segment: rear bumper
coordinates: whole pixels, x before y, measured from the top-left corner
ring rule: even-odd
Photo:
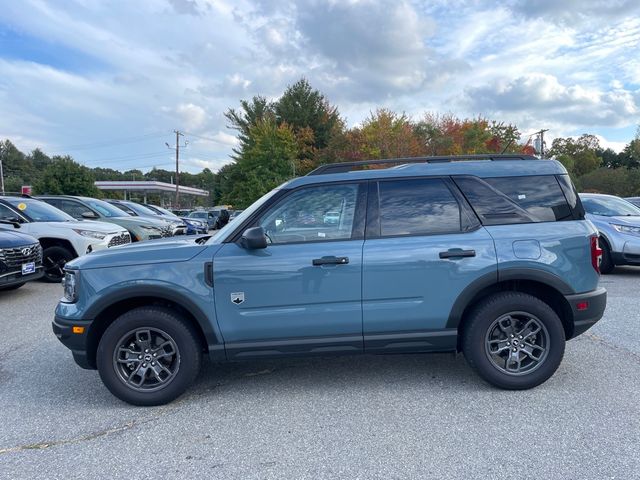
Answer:
[[[606,306],[607,298],[607,293],[604,288],[600,287],[595,290],[582,294],[570,295],[564,296],[572,309],[574,329],[572,338],[584,333],[603,317]]]
[[[74,360],[81,368],[88,369],[95,369],[96,367],[88,360],[87,350],[88,332],[91,321],[82,321],[65,319],[59,316],[55,316],[52,327],[54,333],[61,343],[71,350],[73,355]],[[72,332],[74,327],[84,327],[84,332],[80,334]]]

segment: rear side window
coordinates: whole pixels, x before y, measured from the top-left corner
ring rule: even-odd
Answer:
[[[381,236],[422,235],[461,232],[462,213],[457,200],[442,179],[406,179],[408,180],[383,181],[379,183],[379,204]]]
[[[574,219],[573,209],[569,204],[558,181],[555,176],[527,176],[523,177],[505,177],[481,179],[474,177],[455,177],[455,181],[467,198],[485,225],[493,225],[525,223],[550,222]]]

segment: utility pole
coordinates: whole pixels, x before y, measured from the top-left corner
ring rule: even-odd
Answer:
[[[175,208],[179,208],[179,162],[180,140],[180,136],[185,136],[178,130],[173,130],[176,135],[175,147],[171,147],[166,141],[165,144],[169,149],[174,149],[175,151],[176,168],[175,175],[175,184],[176,188],[175,193]],[[183,146],[184,147],[188,146],[186,141]]]
[[[548,129],[542,129],[539,131],[535,133],[539,136],[540,142],[540,156],[543,160],[544,158],[544,133],[548,131]]]
[[[0,186],[2,195],[6,194],[5,193],[4,180],[3,169],[2,160],[0,157]]]

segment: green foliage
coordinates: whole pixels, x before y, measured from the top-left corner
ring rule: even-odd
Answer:
[[[272,119],[265,119],[250,128],[248,145],[233,165],[225,169],[224,176],[225,191],[222,196],[222,201],[237,208],[245,208],[258,198],[295,175],[297,148],[296,138],[291,128],[286,125],[277,125]]]
[[[603,168],[599,168],[579,178],[580,185],[583,191],[587,192],[613,194],[624,197],[629,196],[640,196],[640,170],[636,169],[616,168],[618,169]]]
[[[94,185],[95,177],[90,169],[75,162],[68,156],[62,157],[54,157],[52,163],[46,167],[41,177],[34,186],[35,191],[40,194],[56,194],[79,195],[99,197],[101,192]]]
[[[549,155],[564,159],[564,163],[570,172],[578,177],[586,174],[598,168],[602,163],[602,157],[598,156],[598,152],[601,151],[598,139],[594,135],[584,134],[577,139],[557,137],[553,140]],[[567,167],[571,164],[571,170]]]

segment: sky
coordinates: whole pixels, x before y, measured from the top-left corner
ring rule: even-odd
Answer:
[[[196,172],[206,167],[215,171],[227,162],[236,139],[223,114],[256,94],[276,100],[287,86],[304,77],[336,106],[350,127],[358,124],[378,108],[388,108],[419,120],[426,112],[452,113],[460,117],[483,117],[516,124],[524,135],[548,128],[547,139],[591,133],[599,136],[602,145],[618,151],[635,136],[640,119],[640,0],[433,0],[428,2],[405,0],[309,0],[293,2],[282,0],[59,0],[0,1],[0,139],[8,138],[24,152],[39,147],[49,154],[69,154],[84,165],[128,169],[174,168],[174,153],[164,143],[175,144],[175,128],[184,131],[181,169]]]

